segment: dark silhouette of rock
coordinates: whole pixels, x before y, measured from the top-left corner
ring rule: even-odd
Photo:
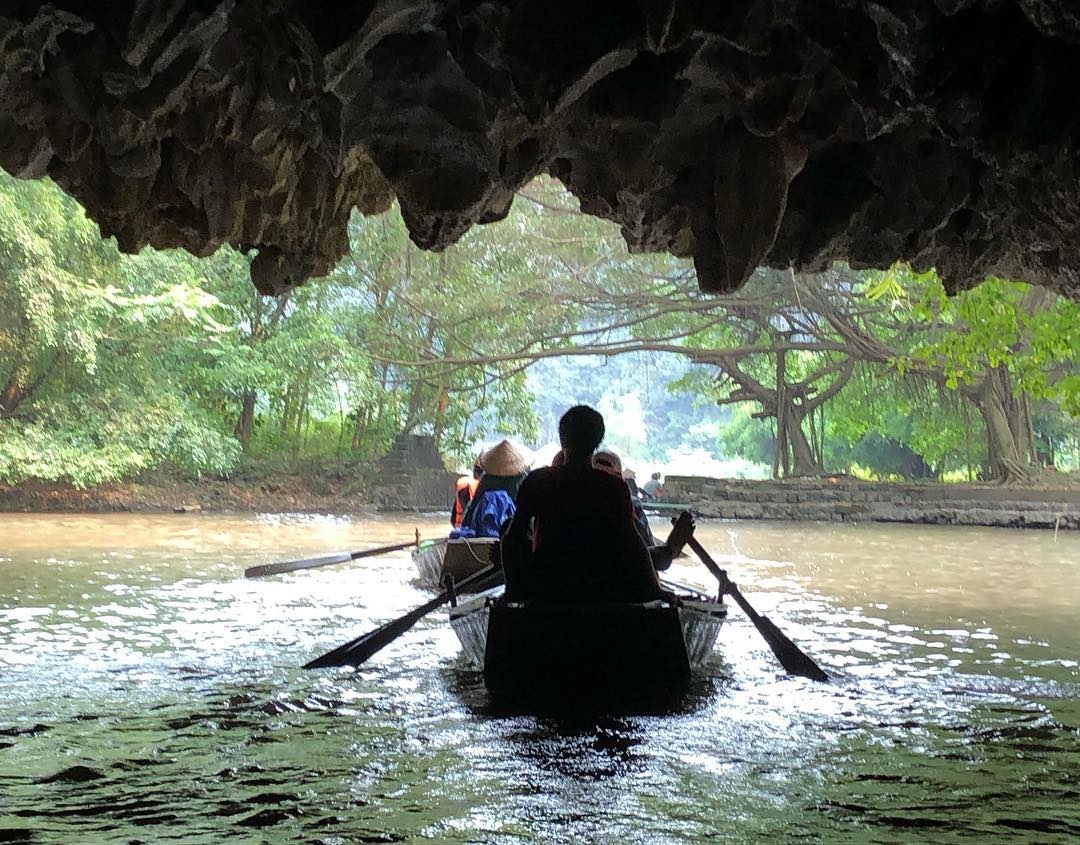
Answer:
[[[48,731],[52,726],[40,723],[31,724],[33,725],[0,729],[0,736],[14,737],[27,736],[34,736]]]
[[[1071,0],[925,0],[867,3],[844,0],[604,0],[600,2],[388,0],[349,3],[236,0],[130,0],[98,4],[60,0],[0,4],[0,166],[23,178],[50,176],[77,198],[123,249],[180,246],[202,256],[224,243],[259,250],[251,274],[260,291],[275,292],[327,271],[347,247],[346,224],[351,208],[379,214],[396,198],[416,244],[441,250],[470,228],[505,216],[515,190],[541,171],[560,177],[589,213],[618,222],[630,249],[693,257],[704,290],[731,291],[759,264],[816,270],[835,258],[878,267],[904,257],[919,267],[936,265],[952,288],[971,285],[990,273],[1021,278],[1080,296],[1080,164],[1074,151],[1080,132],[1080,8]]]
[[[37,780],[36,782],[40,784],[63,783],[81,783],[104,778],[103,774],[91,768],[81,765],[77,765],[60,771],[52,775]]]

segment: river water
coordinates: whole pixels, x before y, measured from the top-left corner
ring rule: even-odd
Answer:
[[[360,670],[301,671],[304,661],[424,601],[406,552],[258,581],[242,579],[245,566],[388,543],[444,530],[436,517],[0,515],[0,842],[91,843],[617,842],[622,843],[747,842],[1076,842],[1080,836],[1080,535],[981,528],[702,522],[697,534],[753,602],[836,678],[826,685],[784,676],[750,624],[734,606],[709,670],[676,713],[566,720],[500,713],[490,706],[478,676],[462,667],[455,638],[441,613],[430,616]],[[707,586],[708,573],[687,558],[671,574]]]

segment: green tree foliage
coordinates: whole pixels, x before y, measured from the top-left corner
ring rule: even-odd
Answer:
[[[952,391],[977,411],[984,425],[987,462],[990,474],[1001,479],[1023,479],[1040,458],[1035,407],[1042,406],[1042,420],[1049,423],[1056,413],[1080,416],[1080,311],[1076,303],[1019,282],[990,278],[979,286],[949,299],[935,273],[916,274],[900,263],[884,272],[865,274],[867,299],[887,306],[891,324],[897,327],[888,349],[882,346],[871,357],[878,359],[882,352],[896,373],[926,380]]]
[[[236,460],[240,449],[220,428],[211,408],[193,401],[174,377],[169,363],[187,361],[190,352],[222,328],[215,318],[216,301],[197,285],[195,259],[174,257],[166,263],[152,250],[134,259],[121,258],[111,243],[103,242],[78,205],[47,182],[20,182],[0,174],[0,372],[0,477],[12,481],[32,477],[84,485],[116,480],[166,463],[190,473],[226,471]]]
[[[613,434],[642,459],[662,461],[668,449],[700,447],[722,423],[718,453],[772,463],[778,475],[858,468],[881,475],[926,476],[980,473],[1022,479],[1031,464],[1073,454],[1080,403],[1077,305],[1015,282],[997,280],[950,300],[933,274],[915,274],[902,265],[870,274],[838,268],[809,277],[763,270],[734,298],[702,295],[690,264],[664,255],[630,256],[614,227],[581,214],[575,201],[552,180],[538,180],[521,192],[505,221],[476,228],[440,255],[413,246],[398,213],[350,220],[351,253],[327,277],[274,297],[260,296],[248,282],[249,257],[224,247],[208,258],[148,250],[134,257],[120,255],[73,202],[48,182],[22,182],[0,175],[0,480],[37,478],[87,485],[163,468],[189,475],[232,473],[242,459],[282,461],[314,456],[370,463],[403,433],[430,434],[447,457],[467,459],[474,442],[502,433],[541,443],[554,438],[554,421],[573,402],[593,401],[612,413]]]
[[[544,296],[541,262],[530,247],[546,221],[540,214],[516,215],[500,227],[475,228],[459,244],[438,255],[421,251],[411,243],[398,214],[368,220],[355,215],[350,224],[352,251],[320,285],[334,289],[337,306],[335,324],[351,347],[364,350],[361,387],[348,395],[348,417],[352,423],[351,446],[367,454],[378,454],[399,432],[432,434],[445,453],[463,458],[473,442],[498,429],[529,438],[536,434],[536,420],[525,378],[526,363],[500,360],[500,354],[512,349],[537,326],[569,325],[573,314]]]

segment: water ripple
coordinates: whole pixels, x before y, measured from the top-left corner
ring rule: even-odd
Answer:
[[[437,615],[424,620],[360,671],[302,672],[308,658],[422,602],[405,553],[255,582],[239,578],[244,567],[265,561],[381,544],[442,527],[422,518],[204,517],[67,517],[50,533],[48,518],[13,518],[0,532],[6,552],[0,614],[0,842],[473,842],[516,843],[563,841],[678,843],[705,841],[907,842],[1070,841],[1080,837],[1080,638],[1074,623],[1080,538],[977,530],[718,524],[699,528],[754,604],[827,667],[835,682],[823,685],[783,675],[753,627],[734,610],[710,669],[672,713],[566,718],[509,711],[492,706],[479,675],[463,666],[453,635]],[[1019,564],[1038,574],[1039,592],[1009,591],[1008,576]],[[709,587],[707,576],[688,562],[677,562],[677,578]]]

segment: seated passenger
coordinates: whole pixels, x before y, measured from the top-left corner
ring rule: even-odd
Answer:
[[[634,524],[639,535],[647,547],[657,545],[640,500],[631,489],[631,503],[633,508]],[[592,463],[593,467],[619,478],[624,478],[622,468],[621,460],[617,454],[609,450],[599,450],[593,456]]]
[[[479,454],[474,463],[471,476],[465,475],[458,478],[455,484],[455,494],[450,516],[452,528],[457,528],[461,526],[466,510],[475,495],[476,490],[483,473]]]
[[[633,509],[635,529],[647,547],[655,569],[663,571],[669,568],[674,557],[680,553],[685,542],[683,536],[686,532],[687,525],[674,527],[665,544],[658,544],[653,535],[641,501],[631,490],[631,501]],[[622,469],[621,460],[617,454],[609,450],[596,451],[593,457],[593,466],[616,477],[625,478]],[[679,520],[687,521],[691,534],[693,530],[693,518],[688,512],[679,515]]]
[[[461,525],[449,534],[451,538],[465,538],[478,537],[497,538],[506,522],[514,515],[518,489],[528,470],[527,460],[509,441],[504,440],[482,455],[480,461],[484,471],[474,495],[465,512]]]
[[[663,496],[663,488],[661,482],[661,474],[658,472],[653,472],[650,478],[641,488],[642,496],[647,500],[660,500]]]
[[[516,513],[503,539],[503,558],[508,598],[513,601],[537,599],[556,601],[646,601],[669,597],[661,589],[647,549],[634,528],[629,490],[624,481],[592,467],[592,454],[604,436],[603,416],[588,406],[575,406],[565,413],[558,426],[565,462],[562,466],[537,469],[526,478],[519,490]]]

